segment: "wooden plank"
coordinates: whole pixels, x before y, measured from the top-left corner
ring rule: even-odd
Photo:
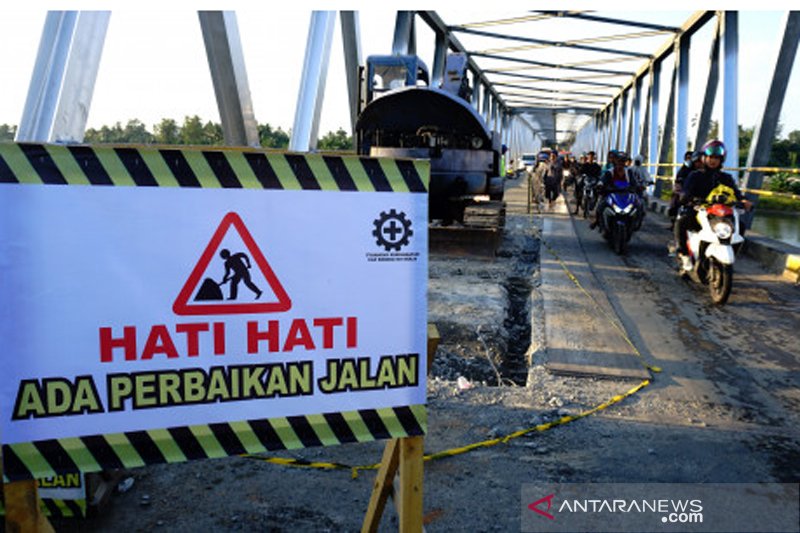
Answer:
[[[400,481],[399,516],[400,520],[399,529],[401,533],[418,533],[423,531],[423,467],[424,437],[417,436],[400,439],[400,463],[399,467]]]
[[[394,439],[387,442],[378,472],[373,486],[373,490],[371,496],[361,529],[362,533],[373,533],[377,531],[382,516],[385,508],[386,502],[392,490],[392,482],[398,470],[400,454],[400,439]]]
[[[5,527],[7,532],[22,532],[53,533],[54,529],[46,517],[41,512],[41,501],[38,495],[38,486],[36,480],[26,480],[9,483],[4,485],[5,509]]]
[[[626,378],[635,379],[646,379],[651,377],[644,367],[634,368],[624,368],[592,365],[590,364],[575,364],[555,362],[550,364],[549,362],[544,364],[548,372],[555,374],[584,377]]]
[[[430,374],[436,351],[440,341],[440,335],[438,329],[435,324],[429,323],[427,326],[427,373]]]

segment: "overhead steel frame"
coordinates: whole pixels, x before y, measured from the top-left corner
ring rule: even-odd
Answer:
[[[627,150],[627,144],[626,140],[627,136],[628,118],[629,92],[623,92],[620,105],[619,128],[619,133],[617,143],[623,150]]]
[[[110,18],[110,11],[49,11],[46,18],[26,100],[16,137],[16,141],[78,143],[83,140],[104,42]]]
[[[107,11],[49,11],[46,18],[32,77],[16,140],[25,141],[75,143],[83,141],[94,88],[111,12]],[[234,12],[198,12],[225,138],[227,144],[258,144],[258,136]]]
[[[736,39],[735,24],[735,13],[717,13],[713,11],[696,11],[680,28],[652,25],[655,29],[675,32],[674,36],[670,39],[634,74],[629,82],[621,88],[613,100],[596,113],[597,144],[603,151],[615,147],[615,143],[630,146],[633,153],[640,152],[648,158],[651,174],[656,175],[659,163],[666,163],[669,158],[667,149],[672,138],[674,145],[672,161],[677,160],[676,152],[682,152],[682,146],[687,146],[688,116],[688,95],[689,83],[688,54],[691,36],[716,15],[720,17],[729,17],[730,48],[733,52]],[[671,83],[670,99],[673,103],[670,107],[664,128],[666,134],[663,139],[659,139],[660,91],[662,66],[664,59],[674,53],[677,57],[673,83]],[[632,117],[627,135],[616,136],[617,128],[624,130],[626,125],[623,116],[617,116],[617,108],[627,109],[626,100],[631,100],[629,92],[633,91],[630,113]],[[649,78],[648,91],[644,108],[644,118],[640,129],[641,96],[642,84],[645,77]],[[558,15],[609,22],[613,20],[579,13],[553,12]],[[728,95],[736,95],[735,79],[726,82]],[[735,68],[735,52],[727,59],[729,68]],[[611,126],[610,134],[602,133]],[[608,124],[613,120],[613,125]]]
[[[341,30],[343,43],[350,112],[351,122],[351,131],[355,132],[355,125],[357,120],[358,112],[359,74],[358,76],[359,67],[362,62],[362,55],[360,41],[360,25],[358,12],[352,11],[340,11]]]
[[[706,140],[710,129],[711,117],[719,81],[719,58],[721,23],[721,18],[717,16],[717,23],[713,34],[709,57],[707,82],[700,114],[699,116],[693,149],[698,150]]]
[[[432,80],[439,80],[444,74],[444,61],[447,50],[468,54],[468,61],[467,68],[470,73],[472,92],[471,103],[476,110],[483,115],[491,129],[500,128],[501,139],[506,139],[507,146],[515,136],[506,133],[506,129],[517,127],[521,131],[528,129],[531,141],[535,144],[537,133],[536,129],[527,121],[517,113],[513,113],[510,108],[469,54],[466,49],[453,34],[435,11],[419,11],[417,12],[408,12],[416,15],[431,28],[435,36],[434,62],[432,76]],[[523,143],[526,137],[520,134],[516,137]],[[508,120],[501,120],[504,115],[511,116]],[[413,15],[410,24],[413,28]],[[518,154],[525,150],[520,150]]]
[[[293,126],[289,144],[290,151],[305,152],[316,149],[320,113],[324,96],[325,85],[331,45],[335,21],[335,11],[313,11],[311,16],[300,86]]]
[[[199,11],[198,14],[219,111],[225,143],[232,146],[260,146],[257,123],[254,114],[238,27],[235,14],[229,11]]]
[[[682,161],[682,154],[686,151],[689,125],[689,64],[690,38],[684,34],[677,42],[676,59],[677,62],[675,66],[677,73],[677,94],[675,120],[675,137],[673,159],[676,163]]]
[[[722,20],[721,31],[723,62],[722,60],[723,82],[723,111],[720,129],[729,156],[726,160],[726,165],[738,167],[739,138],[738,109],[738,12],[732,11],[724,11],[721,15]],[[730,171],[734,178],[738,177],[738,171]]]
[[[653,176],[657,176],[658,166],[658,154],[660,99],[661,71],[662,59],[651,64],[649,73],[650,79],[649,100],[648,104],[649,112],[649,120],[647,123],[647,128],[648,158],[651,163],[649,173]]]
[[[747,160],[747,167],[762,167],[768,163],[772,144],[783,103],[787,86],[791,75],[800,39],[800,12],[792,11],[787,13],[781,44],[777,54],[773,76],[760,120],[755,129]],[[761,189],[763,180],[763,173],[759,171],[748,171],[745,175],[747,188],[754,189]]]

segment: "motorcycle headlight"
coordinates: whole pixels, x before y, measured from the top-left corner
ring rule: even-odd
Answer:
[[[633,210],[634,206],[633,204],[629,204],[629,205],[625,207],[622,211],[624,214],[628,214],[629,213]]]
[[[733,225],[728,221],[718,221],[713,224],[712,228],[717,238],[722,239],[728,239],[732,237],[733,231]]]

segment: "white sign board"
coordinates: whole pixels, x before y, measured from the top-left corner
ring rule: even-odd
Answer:
[[[0,310],[0,433],[4,444],[225,422],[425,404],[425,377],[427,254],[427,195],[411,193],[30,185],[0,184]]]

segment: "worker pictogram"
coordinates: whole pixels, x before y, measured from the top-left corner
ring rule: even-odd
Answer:
[[[291,300],[242,220],[236,213],[231,212],[224,217],[177,297],[173,305],[173,311],[179,315],[214,315],[282,312],[291,309]],[[231,229],[235,230],[245,250],[222,248],[223,242],[228,242],[228,234]],[[275,298],[267,301],[260,300],[265,289],[255,282],[253,272],[264,279]],[[216,280],[213,274],[207,274],[201,284],[201,277],[208,272],[218,272],[220,280]],[[249,290],[240,292],[240,285]]]
[[[409,239],[413,234],[411,227],[411,221],[407,219],[404,212],[398,213],[395,209],[391,209],[388,214],[385,212],[381,212],[380,217],[373,222],[375,228],[372,233],[376,240],[376,244],[383,247],[387,252],[393,249],[398,251],[404,246],[409,244]]]

